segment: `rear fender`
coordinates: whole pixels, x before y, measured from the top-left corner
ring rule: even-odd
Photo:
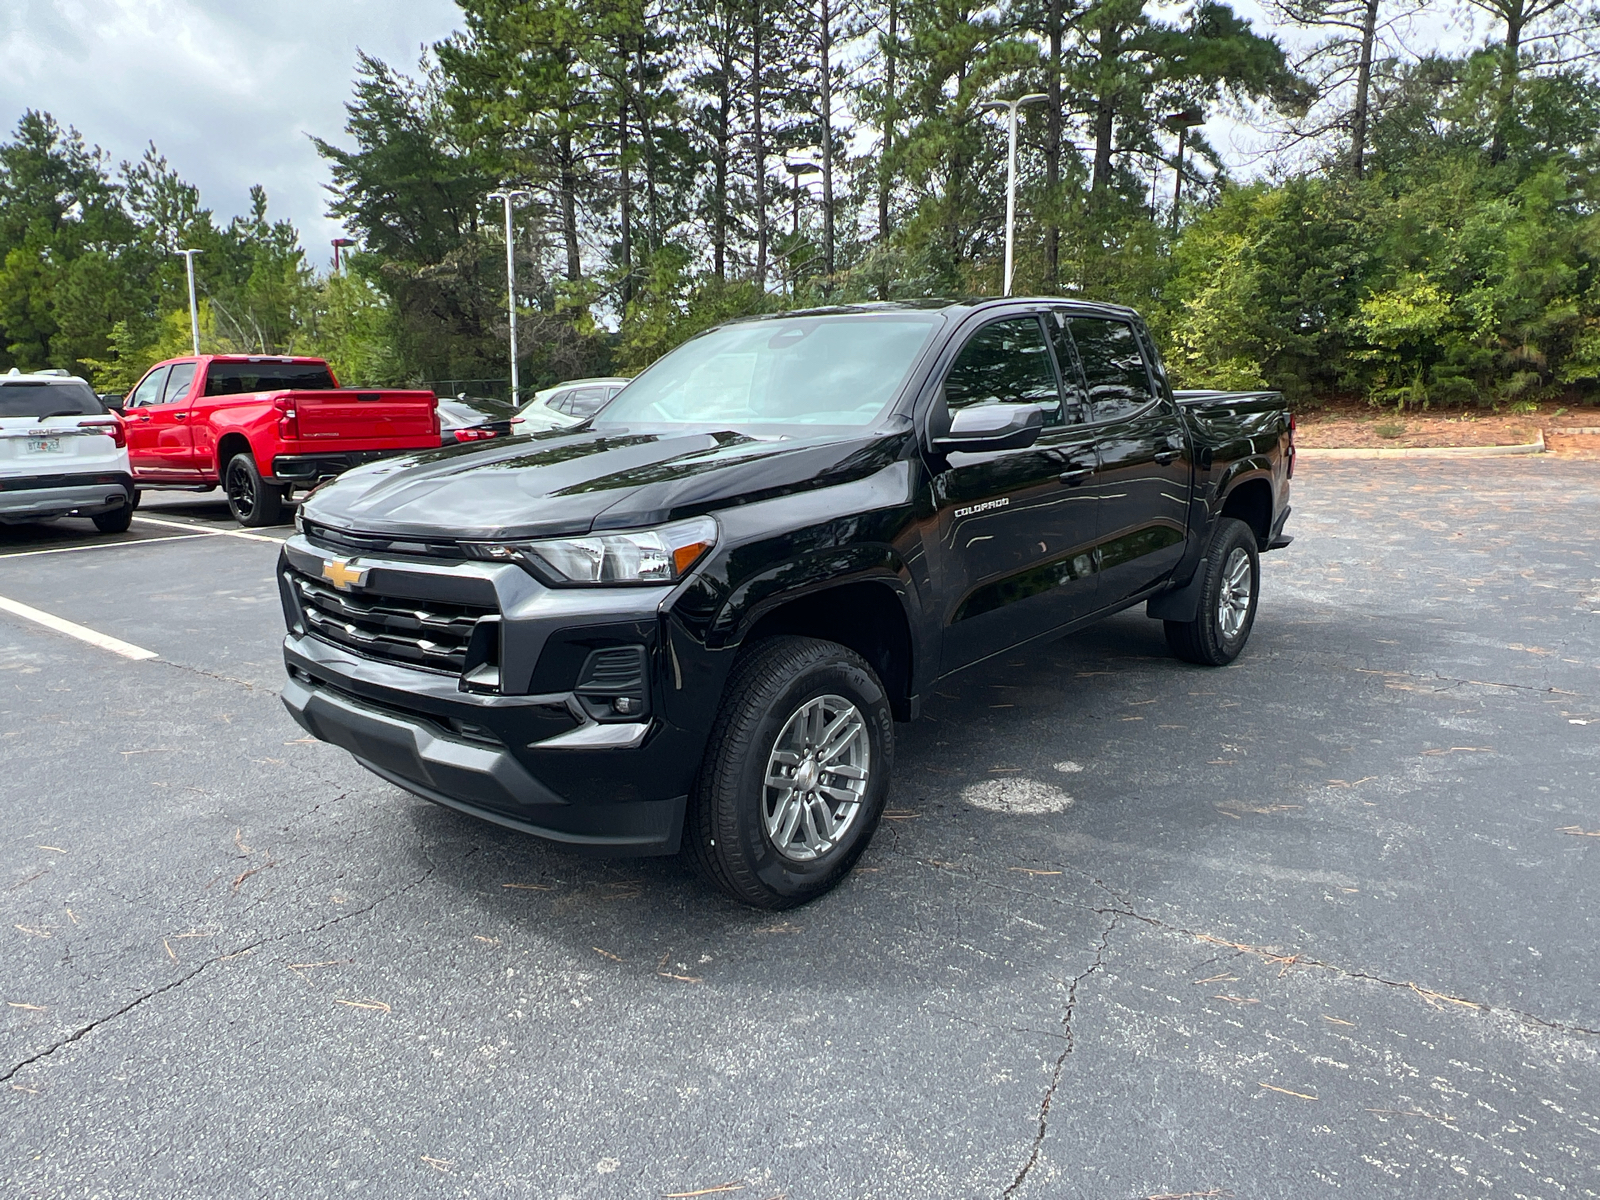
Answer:
[[[277,446],[276,429],[277,410],[253,396],[241,403],[227,403],[195,411],[203,417],[194,428],[196,462],[201,472],[219,479],[228,459],[238,452],[236,448],[242,439],[249,450],[262,477],[270,477]]]

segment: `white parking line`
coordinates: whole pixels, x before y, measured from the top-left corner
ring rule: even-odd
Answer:
[[[156,658],[157,654],[151,651],[4,597],[0,597],[0,611],[8,612],[89,644],[138,661]]]
[[[280,544],[287,539],[287,535],[280,537],[250,533],[240,530],[211,528],[193,523],[181,522],[136,515],[132,519],[137,522],[178,529],[199,530],[214,536],[225,536],[269,542]]]
[[[155,537],[146,539],[111,542],[97,542],[80,545],[0,554],[0,560],[13,558],[52,554],[72,553],[81,551],[153,545],[208,536],[205,532],[182,535]]]

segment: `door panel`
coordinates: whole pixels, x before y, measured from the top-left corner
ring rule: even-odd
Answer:
[[[1099,436],[1096,484],[1100,499],[1097,551],[1101,575],[1099,601],[1108,607],[1153,585],[1176,566],[1184,549],[1192,472],[1182,422],[1173,402],[1155,388],[1133,326],[1125,321],[1072,315],[1068,324],[1087,381],[1091,414]]]
[[[153,368],[128,396],[125,408],[126,435],[131,465],[139,472],[153,471],[159,473],[162,465],[158,449],[158,427],[152,414],[155,408],[159,407],[171,368],[165,365]]]
[[[191,391],[197,364],[193,362],[180,362],[173,365],[163,392],[162,403],[151,410],[157,430],[156,453],[163,469],[179,475],[193,474],[195,470],[191,404]]]
[[[1036,316],[995,321],[972,336],[953,364],[943,387],[946,412],[977,405],[1026,402],[1046,410],[1047,426],[1035,444],[1024,449],[978,453],[952,452],[936,463],[933,486],[947,598],[944,670],[952,670],[1061,625],[1093,609],[1095,583],[1092,554],[1096,531],[1096,496],[1092,483],[1095,458],[1093,434],[1080,424],[1068,425],[1051,354]]]

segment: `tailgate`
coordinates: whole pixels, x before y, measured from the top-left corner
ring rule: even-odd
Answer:
[[[335,390],[292,391],[300,437],[334,440],[392,441],[397,448],[411,448],[435,444],[435,395],[431,391],[344,388]]]
[[[10,477],[127,470],[125,452],[116,446],[107,428],[116,418],[109,416],[76,416],[41,420],[25,417],[0,418],[0,477]],[[85,428],[80,422],[98,423]]]

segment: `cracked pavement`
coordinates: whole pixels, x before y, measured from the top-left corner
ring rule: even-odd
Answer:
[[[902,728],[889,816],[857,873],[830,897],[790,914],[751,913],[713,896],[677,861],[579,858],[405,795],[301,734],[280,707],[272,544],[224,536],[0,559],[0,593],[157,652],[135,663],[7,617],[0,629],[0,1195],[22,1197],[335,1196],[651,1197],[729,1187],[707,1195],[1135,1200],[1153,1196],[1572,1197],[1600,1195],[1600,1008],[1594,963],[1600,816],[1600,479],[1581,461],[1310,463],[1296,482],[1293,548],[1266,557],[1262,607],[1247,655],[1220,672],[1178,664],[1140,612],[942,682],[917,725]],[[106,542],[67,522],[0,532],[0,555]],[[217,526],[210,497],[152,497],[146,513]]]

